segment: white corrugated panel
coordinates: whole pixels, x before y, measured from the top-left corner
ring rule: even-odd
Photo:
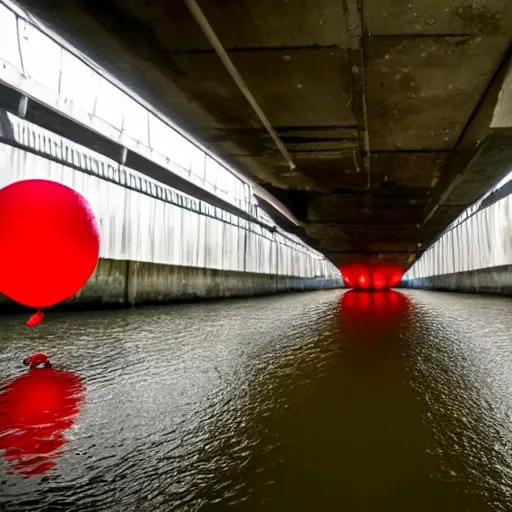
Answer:
[[[3,5],[0,4],[0,61],[4,70],[8,72],[10,77],[14,80],[16,80],[16,74],[10,74],[14,71],[20,73],[23,71],[17,36],[17,20],[15,14],[9,10]]]
[[[99,132],[154,160],[174,172],[203,186],[205,176],[204,151],[193,144],[169,125],[160,120],[138,101],[132,93],[128,94],[112,83],[105,72],[99,72],[72,54],[73,48],[65,49],[31,23],[18,10],[18,16],[4,5],[0,6],[0,79],[73,118],[92,127]],[[247,211],[250,210],[252,192],[250,187],[229,170],[215,161],[212,175],[208,176],[209,188],[223,195],[226,199]]]
[[[99,77],[94,71],[73,55],[67,51],[63,49],[62,58],[60,94],[60,101],[70,109],[69,112],[75,117],[84,121],[84,113],[91,117],[94,113],[94,109],[99,85]]]
[[[0,187],[21,179],[36,178],[52,179],[72,187],[87,198],[100,223],[102,240],[101,256],[105,258],[118,259],[250,272],[301,277],[322,274],[335,278],[340,276],[338,270],[326,261],[318,261],[318,253],[285,237],[280,233],[272,233],[258,225],[226,213],[224,221],[197,213],[192,208],[214,214],[216,209],[210,206],[198,208],[197,202],[168,188],[157,184],[115,164],[107,159],[95,159],[76,149],[67,153],[74,158],[77,165],[82,164],[110,179],[123,179],[129,186],[138,188],[142,193],[77,170],[35,154],[0,143]],[[182,208],[155,197],[181,202]]]
[[[28,23],[22,20],[18,20],[19,32],[19,40],[22,56],[23,69],[25,76],[32,80],[26,84],[30,83],[34,86],[38,86],[37,90],[33,88],[30,92],[48,101],[53,102],[58,95],[59,91],[61,61],[62,51],[61,47],[44,34]],[[17,39],[13,39],[9,44],[13,45],[17,45]]]
[[[471,215],[461,216],[466,219],[454,224],[452,228],[442,235],[438,241],[430,247],[405,275],[405,279],[427,278],[431,276],[461,272],[512,264],[512,225],[511,196],[508,196]]]

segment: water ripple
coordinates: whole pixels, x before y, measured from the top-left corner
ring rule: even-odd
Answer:
[[[24,371],[19,363],[31,352],[46,351],[57,366],[79,374],[86,387],[86,397],[77,420],[66,432],[67,441],[53,471],[28,479],[11,473],[7,462],[0,458],[0,509],[8,511],[178,511],[240,510],[461,511],[512,510],[512,360],[510,300],[413,292],[374,299],[334,291],[256,299],[112,312],[49,314],[39,329],[26,330],[20,316],[0,318],[0,365],[2,381],[8,382]]]

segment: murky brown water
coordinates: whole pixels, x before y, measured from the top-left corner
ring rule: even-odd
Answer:
[[[512,511],[512,299],[408,291],[373,295],[334,291],[256,299],[113,312],[51,313],[39,328],[27,329],[24,316],[0,317],[0,377],[8,389],[1,404],[0,510],[39,511],[218,511],[222,510],[259,511]],[[50,392],[31,396],[29,403],[15,406],[5,397],[31,394],[30,381],[15,378],[27,373],[20,361],[39,349],[52,355],[53,363],[67,371],[66,383],[48,384]],[[53,416],[52,424],[20,432],[19,408],[40,406],[54,390],[75,386],[73,379],[82,379],[86,401],[67,401],[67,413]],[[23,461],[31,453],[38,453],[38,471]],[[51,407],[60,407],[60,398],[52,398]]]

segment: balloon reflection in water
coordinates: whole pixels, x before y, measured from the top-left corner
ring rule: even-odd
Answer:
[[[64,432],[72,426],[79,411],[79,407],[85,397],[85,388],[80,378],[72,372],[49,368],[33,369],[11,381],[0,389],[0,448],[15,473],[26,476],[41,474],[55,467],[55,461],[61,454],[60,450],[66,442]]]
[[[404,317],[409,307],[409,302],[406,296],[396,291],[392,290],[376,292],[353,290],[349,290],[342,295],[340,302],[340,316],[345,325],[348,325],[362,328],[369,327],[376,328],[393,327],[400,323]]]

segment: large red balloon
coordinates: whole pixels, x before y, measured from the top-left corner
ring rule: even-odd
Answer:
[[[53,181],[34,179],[14,183],[0,190],[0,291],[16,302],[35,308],[49,307],[73,296],[87,281],[95,269],[99,255],[100,242],[98,226],[91,208],[85,198],[65,185]]]
[[[0,449],[15,473],[26,476],[41,474],[53,468],[56,460],[62,453],[62,448],[66,441],[64,433],[74,423],[81,404],[85,398],[85,388],[80,378],[72,372],[46,368],[34,369],[18,377],[0,389]]]
[[[345,265],[341,268],[342,276],[345,284],[351,288],[361,290],[385,290],[397,285],[401,281],[403,274],[403,267],[387,263],[377,262],[363,262],[361,263],[352,263]]]

